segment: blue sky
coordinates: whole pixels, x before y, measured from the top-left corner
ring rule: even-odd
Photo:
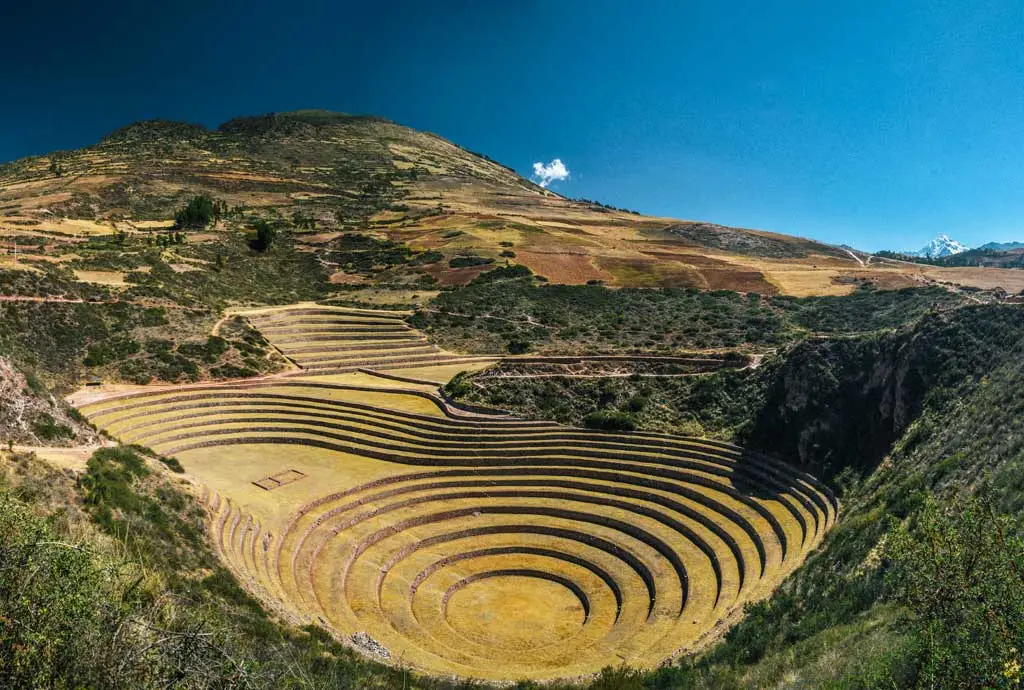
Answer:
[[[562,158],[572,179],[552,185],[556,190],[650,213],[781,231],[869,249],[919,247],[940,231],[970,244],[1024,239],[1024,5],[1019,0],[862,2],[511,2],[268,2],[264,0],[166,3],[55,0],[50,3],[0,3],[0,160],[81,146],[132,120],[160,117],[214,125],[233,116],[311,107],[381,115],[407,125],[435,132],[529,174],[534,162]]]

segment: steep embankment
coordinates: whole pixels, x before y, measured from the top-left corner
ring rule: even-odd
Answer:
[[[50,393],[40,381],[17,370],[9,359],[0,356],[0,439],[7,443],[21,445],[58,446],[86,445],[96,443],[99,438],[96,433],[75,410]]]
[[[892,334],[856,339],[812,340],[799,345],[787,355],[767,389],[765,401],[746,440],[762,449],[786,454],[820,476],[831,477],[848,468],[860,474],[872,471],[928,404],[937,408],[956,398],[964,390],[1004,363],[1019,358],[1024,330],[1024,310],[1014,306],[971,306],[946,314],[927,314],[915,326]]]

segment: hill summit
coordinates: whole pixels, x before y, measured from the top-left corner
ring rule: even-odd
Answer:
[[[925,258],[940,258],[950,256],[964,252],[968,250],[968,246],[956,240],[950,238],[948,234],[943,233],[938,235],[930,242],[919,250],[915,251],[906,252],[907,255]]]
[[[599,283],[625,287],[677,287],[795,295],[847,294],[864,282],[895,289],[932,281],[984,283],[972,273],[946,276],[938,266],[909,275],[903,265],[810,240],[777,233],[642,215],[593,201],[569,199],[522,177],[512,168],[430,133],[417,131],[382,118],[312,110],[234,118],[215,128],[157,119],[125,126],[86,148],[23,159],[0,166],[0,235],[21,246],[45,244],[59,254],[87,236],[167,232],[180,210],[197,194],[212,198],[226,211],[216,224],[190,236],[188,242],[223,243],[229,232],[248,231],[260,220],[287,234],[299,251],[317,255],[323,264],[333,266],[339,282],[460,286],[500,264],[514,265],[561,284]],[[416,266],[382,265],[355,278],[331,253],[344,235],[354,233],[403,246],[422,255]],[[1020,289],[1010,276],[997,276],[1006,289]]]

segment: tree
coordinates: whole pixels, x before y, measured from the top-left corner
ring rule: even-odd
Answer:
[[[56,177],[62,177],[64,172],[62,167],[56,158],[51,158],[50,163],[49,169],[52,174]]]
[[[911,524],[899,525],[887,540],[886,555],[892,562],[887,578],[893,597],[907,608],[906,623],[917,659],[919,687],[1019,687],[1024,649],[1024,540],[1013,535],[1010,518],[997,515],[987,498],[968,498],[944,509],[931,497]]]
[[[255,239],[250,243],[253,249],[260,252],[266,252],[272,245],[277,237],[277,230],[265,220],[259,219],[252,226],[256,234]]]
[[[196,229],[204,228],[219,217],[222,210],[222,204],[216,204],[210,196],[200,195],[192,198],[185,207],[179,210],[175,216],[175,227],[179,229],[187,228]]]

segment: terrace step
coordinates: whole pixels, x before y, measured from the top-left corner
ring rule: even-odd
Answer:
[[[291,509],[274,525],[213,490],[204,490],[212,538],[222,558],[248,590],[277,602],[298,619],[315,621],[343,635],[364,632],[412,667],[440,674],[478,675],[497,664],[510,664],[534,677],[594,672],[613,653],[635,666],[660,661],[712,629],[716,622],[769,593],[822,539],[835,520],[838,502],[820,482],[780,461],[725,443],[650,433],[614,434],[515,419],[470,415],[423,391],[327,383],[311,378],[146,392],[83,407],[88,418],[112,434],[188,460],[199,449],[263,445],[285,459],[299,445],[387,463],[389,470],[359,484],[331,489]],[[502,618],[501,601],[511,591],[537,602],[537,616],[559,615],[557,627],[518,631]],[[344,362],[386,361],[386,368],[472,359],[411,351],[380,359],[369,349],[341,355]],[[480,611],[492,612],[499,622],[487,624]],[[349,367],[318,367],[316,373]],[[205,463],[221,454],[201,455]]]

